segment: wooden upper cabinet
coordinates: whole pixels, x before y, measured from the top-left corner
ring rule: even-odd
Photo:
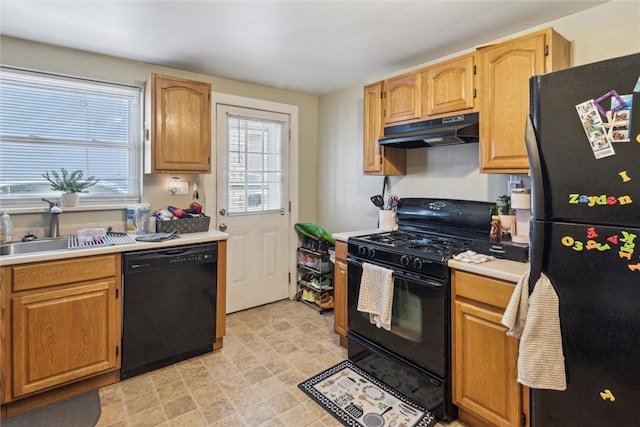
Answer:
[[[569,42],[550,28],[531,34],[478,49],[480,92],[480,172],[499,173],[528,173],[529,165],[524,139],[526,118],[529,113],[529,79],[533,76],[569,67]]]
[[[364,87],[364,95],[363,134],[363,172],[367,175],[406,175],[406,150],[397,148],[389,148],[378,145],[378,138],[383,135],[383,83],[379,82]]]
[[[211,112],[210,101],[211,85],[207,83],[160,75],[153,73],[147,86],[147,95],[148,129],[145,136],[145,173],[211,173]]]
[[[422,116],[422,93],[421,89],[422,81],[422,72],[414,72],[385,80],[384,85],[384,125],[388,126],[418,119]]]
[[[475,111],[475,52],[428,67],[423,73],[423,100],[425,109],[424,116],[432,116],[459,112],[463,113]]]

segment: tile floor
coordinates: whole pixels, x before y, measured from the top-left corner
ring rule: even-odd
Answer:
[[[335,419],[296,387],[298,383],[347,358],[346,350],[339,346],[338,336],[333,332],[333,312],[320,313],[299,302],[285,300],[228,315],[227,332],[222,349],[158,370],[122,381],[100,389],[102,413],[97,425],[101,427],[112,426],[178,426],[182,427],[215,426],[239,427],[244,426],[306,426],[321,427],[342,426]],[[464,427],[464,424],[454,421],[449,426]],[[442,422],[437,426],[448,426]]]

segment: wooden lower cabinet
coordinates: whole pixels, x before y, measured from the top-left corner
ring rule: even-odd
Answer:
[[[3,267],[1,271],[3,284],[2,291],[2,404],[10,408],[15,405],[28,409],[39,406],[37,398],[41,397],[44,404],[56,399],[50,396],[70,384],[78,393],[84,391],[81,382],[88,379],[92,389],[117,381],[120,362],[121,315],[120,308],[121,269],[120,262],[121,256],[117,254]],[[103,374],[107,374],[101,382],[95,379]],[[3,408],[9,415],[17,412]],[[32,402],[25,406],[24,401]]]
[[[503,427],[527,426],[529,409],[528,389],[517,382],[518,340],[506,335],[506,328],[501,323],[502,316],[507,305],[514,287],[512,283],[455,270],[453,276],[453,399],[459,410],[459,418],[473,427],[498,426]]]
[[[340,345],[347,348],[347,341],[346,336],[348,327],[347,318],[347,288],[348,284],[347,265],[347,242],[337,241],[335,245],[334,291],[334,330],[340,337]]]

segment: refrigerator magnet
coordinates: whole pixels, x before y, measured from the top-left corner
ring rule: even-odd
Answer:
[[[615,151],[607,138],[607,134],[600,115],[596,107],[594,100],[590,100],[576,105],[576,109],[586,135],[593,153],[596,159],[607,157],[615,154]]]
[[[611,111],[614,112],[622,108],[625,104],[618,94],[615,90],[611,90],[594,101],[596,107],[600,113],[603,117],[606,115],[605,111],[601,105],[602,101],[611,98],[612,100],[612,106]],[[618,104],[617,108],[613,108],[613,101],[614,99],[618,101]]]
[[[607,117],[609,121],[609,125],[608,136],[610,141],[617,142],[629,142],[629,127],[632,109],[633,94],[629,94],[625,95],[620,95],[619,98],[611,98],[611,110],[607,112]],[[623,105],[619,104],[621,100],[624,104]]]
[[[633,93],[632,98],[636,101],[632,105],[630,120],[628,127],[630,131],[630,140],[637,141],[635,142],[640,143],[640,76],[636,83]]]

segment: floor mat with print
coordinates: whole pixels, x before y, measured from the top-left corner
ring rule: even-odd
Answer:
[[[436,424],[437,418],[426,409],[386,384],[371,376],[348,360],[346,360],[330,368],[299,384],[298,387],[330,413],[345,426],[376,427],[430,427]]]

